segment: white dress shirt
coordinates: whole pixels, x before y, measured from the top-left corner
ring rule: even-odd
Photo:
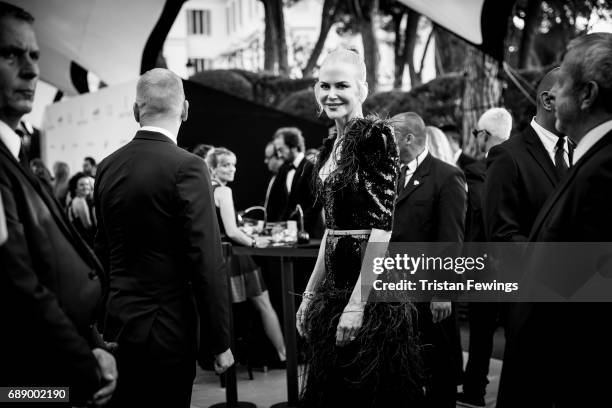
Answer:
[[[576,147],[574,151],[573,162],[575,163],[602,138],[609,132],[612,130],[612,119],[599,125],[588,132],[580,141]]]
[[[17,133],[12,129],[4,122],[0,120],[0,139],[17,160],[19,161],[19,152],[21,148],[21,139]]]
[[[406,165],[401,166],[404,168],[407,166],[406,173],[406,179],[405,177],[404,187],[407,187],[408,183],[417,169],[420,164],[424,161],[429,152],[427,148],[425,148],[424,151]]]
[[[144,131],[148,131],[161,133],[168,137],[170,139],[176,144],[177,144],[177,136],[172,134],[170,131],[164,128],[153,126],[143,126],[138,130]]]
[[[286,180],[286,184],[288,193],[292,192],[291,191],[291,188],[296,171],[297,170],[292,168],[288,171]],[[297,168],[305,157],[305,155],[303,152],[299,152],[293,162],[293,165]]]
[[[532,127],[538,136],[549,156],[553,164],[555,164],[555,154],[557,150],[556,144],[558,139],[558,136],[544,128],[536,122],[535,117],[534,117],[531,122]],[[570,167],[569,156],[569,150],[568,141],[566,137],[563,148],[564,152],[563,157],[565,162],[568,167]]]

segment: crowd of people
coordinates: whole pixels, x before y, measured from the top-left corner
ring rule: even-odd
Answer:
[[[597,33],[572,39],[560,67],[545,74],[537,86],[537,113],[527,128],[511,136],[513,116],[501,106],[484,112],[472,132],[478,159],[463,153],[462,142],[468,138],[452,125],[428,126],[417,112],[403,112],[389,119],[363,115],[362,105],[368,94],[365,63],[356,51],[338,48],[324,58],[314,90],[318,108],[336,124],[333,133],[316,152],[307,151],[299,128],[279,128],[265,148],[265,162],[271,174],[264,202],[267,221],[289,220],[301,208],[307,233],[322,240],[316,261],[309,266],[296,319],[297,330],[304,339],[304,372],[299,403],[305,407],[428,407],[483,406],[494,334],[500,314],[504,316],[506,346],[497,403],[498,408],[599,406],[606,400],[609,375],[595,373],[612,362],[608,326],[609,304],[469,303],[469,358],[464,371],[454,297],[432,296],[428,301],[374,302],[361,284],[364,261],[385,255],[389,242],[612,242],[612,34]],[[72,405],[189,407],[197,358],[212,355],[218,374],[233,366],[228,317],[231,302],[253,301],[280,361],[287,358],[283,336],[259,266],[249,257],[234,257],[228,272],[221,245],[223,239],[235,245],[258,246],[258,240],[238,227],[232,189],[238,157],[227,148],[202,145],[192,153],[177,146],[177,134],[190,109],[179,76],[161,67],[144,73],[137,83],[134,117],[141,127],[132,140],[97,164],[87,157],[82,171],[71,177],[66,163],[55,163],[53,176],[38,159],[29,163],[17,130],[21,117],[31,110],[39,68],[33,17],[26,11],[0,1],[0,320],[9,332],[0,339],[0,386],[69,386]]]

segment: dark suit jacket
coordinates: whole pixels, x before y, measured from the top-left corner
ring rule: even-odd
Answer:
[[[394,217],[394,224],[391,240],[393,242],[463,242],[464,236],[464,226],[466,210],[466,195],[465,178],[461,170],[442,161],[428,154],[416,170],[403,192],[397,196]]]
[[[97,363],[91,350],[102,345],[101,339],[93,327],[102,292],[100,280],[102,269],[92,252],[79,237],[53,198],[30,173],[25,171],[1,141],[0,144],[0,189],[7,223],[8,239],[0,248],[0,318],[4,331],[0,338],[0,383],[4,386],[70,386],[71,401],[82,402],[90,398],[101,387]]]
[[[486,241],[486,236],[485,232],[483,208],[483,196],[486,174],[486,163],[483,161],[476,161],[468,165],[463,169],[465,174],[468,190],[467,199],[468,201],[465,228],[465,242],[482,242]]]
[[[600,369],[612,365],[612,331],[607,323],[612,312],[611,303],[522,303],[514,310],[512,334],[507,342],[497,407],[533,406],[548,407],[598,406],[609,397],[608,385],[609,377],[594,374]],[[544,205],[535,222],[529,238],[530,242],[575,242],[587,249],[590,242],[612,242],[612,212],[609,207],[612,200],[612,132],[609,132],[580,159]],[[599,274],[609,273],[611,267],[609,257],[598,273],[595,269],[595,259],[563,270],[563,274],[549,268],[551,263],[575,265],[578,252],[553,250],[547,245],[528,249],[527,278],[531,281],[557,286],[560,294],[568,294]],[[580,350],[574,354],[567,350]],[[549,374],[542,377],[544,370]]]
[[[316,193],[314,187],[313,176],[315,169],[314,164],[305,158],[304,158],[296,170],[292,183],[291,192],[287,193],[286,182],[288,173],[291,168],[290,164],[286,163],[281,167],[273,185],[272,190],[276,192],[283,191],[287,196],[286,204],[279,220],[288,220],[298,204],[301,205],[304,212],[304,222],[305,230],[310,234],[311,238],[321,238],[324,230],[321,212],[322,206],[316,201]],[[299,219],[295,215],[292,219]]]
[[[554,165],[534,129],[529,125],[523,132],[514,136],[490,150],[487,161],[487,171],[484,198],[484,208],[486,236],[488,241],[519,242],[526,241],[538,213],[546,200],[553,192],[558,182]]]
[[[477,162],[478,160],[468,155],[463,152],[462,151],[457,161],[457,165],[461,170],[465,171],[466,167],[467,167]]]
[[[110,290],[107,305],[107,326],[104,336],[123,344],[138,345],[152,342],[179,361],[194,358],[197,345],[197,315],[194,305],[194,298],[199,308],[201,321],[207,325],[212,352],[216,354],[229,348],[227,283],[219,231],[208,170],[200,158],[180,148],[163,134],[140,130],[132,141],[103,160],[98,167],[95,191],[95,201],[98,214],[98,232],[96,238],[96,247],[109,277]]]

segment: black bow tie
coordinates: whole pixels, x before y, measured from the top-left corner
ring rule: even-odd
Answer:
[[[295,164],[291,163],[293,164],[289,164],[288,168],[290,169],[288,170],[297,170],[297,166],[296,168]]]

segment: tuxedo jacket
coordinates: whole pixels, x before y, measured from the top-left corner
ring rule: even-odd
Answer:
[[[91,350],[104,344],[94,327],[102,292],[102,269],[94,254],[81,239],[54,199],[30,172],[25,170],[4,145],[0,141],[0,189],[5,215],[8,237],[0,247],[0,320],[4,329],[0,339],[0,383],[4,386],[70,386],[70,397],[73,402],[83,402],[90,398],[101,386],[97,362]]]
[[[213,353],[217,354],[229,348],[227,282],[219,232],[208,169],[200,158],[180,148],[167,137],[157,132],[139,131],[132,141],[103,160],[99,165],[94,196],[98,217],[98,231],[96,237],[96,250],[105,268],[110,288],[107,303],[105,338],[130,345],[154,344],[170,358],[179,361],[194,358],[197,347],[198,313]]]
[[[598,369],[612,365],[612,332],[607,322],[612,312],[611,303],[520,303],[513,310],[511,335],[507,342],[497,407],[525,406],[529,403],[542,407],[596,406],[609,397],[608,385],[609,376],[594,375]],[[530,242],[572,242],[588,251],[588,244],[594,242],[612,243],[612,212],[609,207],[612,200],[612,132],[608,132],[574,166],[542,208],[536,219],[529,237]],[[560,295],[569,297],[594,278],[606,285],[612,267],[610,257],[597,259],[579,260],[579,251],[559,251],[546,246],[537,246],[527,251],[527,281],[545,285]],[[565,265],[562,271],[551,269],[554,264]],[[568,350],[580,350],[580,353],[568,353]],[[544,370],[552,375],[541,376]]]
[[[516,242],[526,242],[537,215],[548,197],[552,194],[559,181],[553,163],[534,129],[529,125],[523,131],[491,149],[487,159],[487,170],[484,197],[484,212],[486,235],[488,241]]]
[[[280,220],[299,219],[295,216],[291,217],[297,205],[300,204],[304,212],[304,226],[306,231],[310,234],[311,238],[321,238],[324,230],[322,219],[322,207],[316,199],[314,179],[315,165],[305,158],[300,163],[295,172],[292,183],[290,192],[287,191],[286,182],[288,173],[291,169],[291,164],[285,163],[280,169],[271,190],[276,193],[283,192],[286,196],[286,203],[281,213]]]
[[[486,164],[484,160],[480,160],[468,165],[463,169],[466,179],[468,189],[467,198],[468,203],[467,208],[465,228],[465,242],[486,242],[483,208],[483,197],[486,175]]]

